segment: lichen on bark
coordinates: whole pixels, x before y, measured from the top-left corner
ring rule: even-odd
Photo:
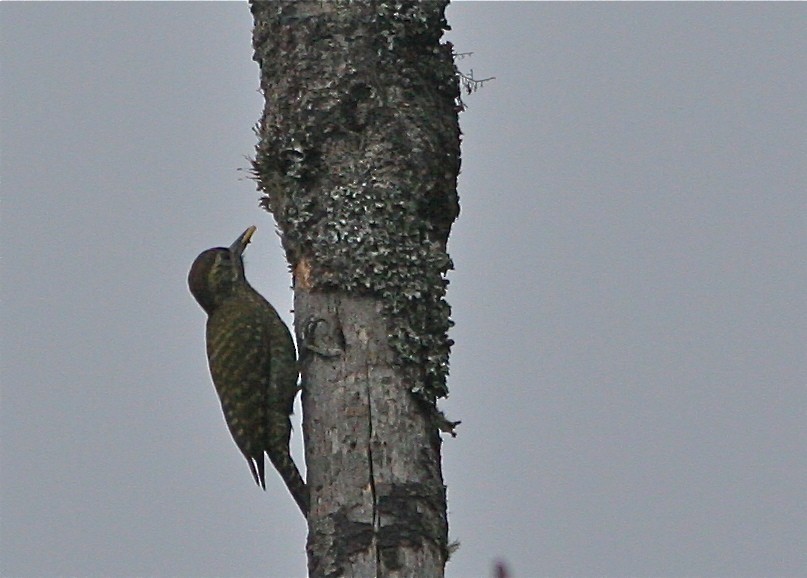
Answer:
[[[257,18],[254,32],[255,60],[262,66],[262,90],[268,102],[257,131],[260,138],[253,166],[266,207],[271,210],[282,233],[284,248],[298,283],[306,283],[309,291],[337,291],[380,298],[388,325],[388,338],[397,364],[410,376],[411,390],[432,404],[447,394],[450,308],[445,299],[446,273],[453,265],[445,249],[451,225],[460,211],[455,185],[460,166],[457,109],[459,86],[450,43],[439,42],[445,28],[445,0],[430,2],[252,2],[252,12],[271,11],[271,18]]]

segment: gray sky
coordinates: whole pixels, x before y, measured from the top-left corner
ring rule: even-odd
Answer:
[[[461,216],[449,244],[455,264],[449,295],[457,324],[447,414],[463,421],[459,437],[443,444],[452,538],[463,543],[447,567],[451,578],[489,576],[493,559],[505,558],[516,576],[807,576],[805,305],[805,75],[804,4],[460,4],[448,10],[456,51],[475,53],[460,66],[496,80],[465,100]],[[203,314],[186,289],[187,268],[200,250],[229,242],[250,223],[259,227],[246,264],[252,281],[290,319],[290,281],[270,216],[259,209],[253,183],[243,177],[262,103],[250,45],[251,14],[243,3],[2,4],[2,260],[2,466],[0,576],[304,576],[305,525],[275,474],[265,494],[257,489],[223,422],[204,359]]]

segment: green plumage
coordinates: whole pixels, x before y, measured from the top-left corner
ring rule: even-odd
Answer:
[[[191,292],[208,315],[206,334],[208,360],[212,379],[220,399],[225,419],[235,442],[247,460],[256,483],[265,489],[264,452],[282,477],[304,515],[308,513],[308,494],[306,486],[289,453],[290,421],[294,398],[298,390],[296,350],[289,330],[276,311],[246,280],[241,256],[256,228],[250,227],[228,248],[215,248],[202,252],[193,263],[188,279]]]

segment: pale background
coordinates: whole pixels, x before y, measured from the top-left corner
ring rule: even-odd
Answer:
[[[443,444],[452,538],[463,543],[447,568],[451,578],[489,576],[494,559],[507,559],[514,576],[807,576],[807,506],[805,316],[805,4],[457,4],[448,9],[456,51],[475,53],[458,64],[467,72],[497,78],[465,101],[461,213],[449,245],[454,262],[449,295],[456,323],[447,414],[463,421],[458,437]],[[245,3],[2,4],[2,41],[2,477],[0,573],[3,577],[304,576],[305,525],[275,474],[259,492],[226,430],[207,372],[203,341],[204,315],[186,290],[186,270],[201,249],[230,242],[250,223],[259,227],[247,261],[249,278],[290,319],[290,282],[270,216],[258,208],[254,183],[244,177],[262,104],[250,43],[251,17]]]

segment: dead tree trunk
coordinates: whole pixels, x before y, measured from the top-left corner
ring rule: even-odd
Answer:
[[[447,394],[449,307],[445,300],[446,272],[452,265],[445,249],[451,225],[460,211],[455,186],[459,168],[458,85],[450,44],[440,44],[447,1],[356,2],[290,0],[253,3],[255,59],[261,66],[261,87],[267,102],[258,129],[259,142],[254,167],[265,206],[274,214],[294,277],[296,329],[303,381],[304,434],[311,507],[309,517],[308,558],[309,576],[443,577],[448,548],[446,498],[441,469],[439,428],[446,424],[436,409],[436,401]]]

